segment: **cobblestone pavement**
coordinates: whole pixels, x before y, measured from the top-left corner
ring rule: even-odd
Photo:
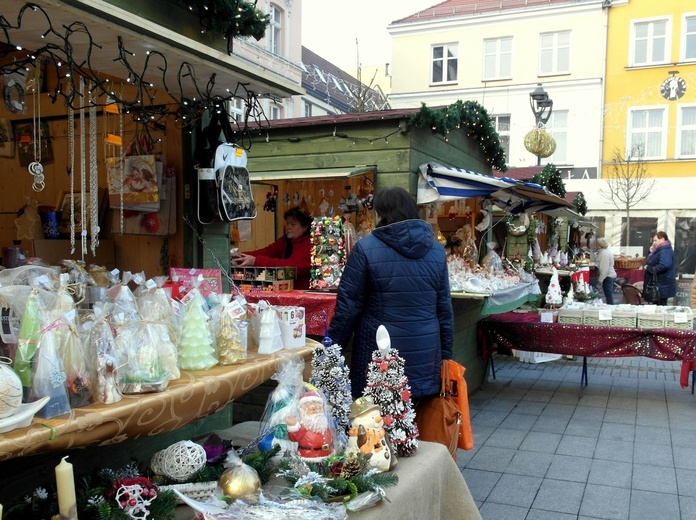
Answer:
[[[679,383],[681,363],[659,361],[647,358],[588,358],[588,386],[581,389],[582,357],[534,364],[518,362],[514,357],[496,355],[495,360],[496,379],[490,377],[482,389],[470,396],[470,410],[475,446],[471,451],[459,450],[458,463],[485,520],[565,520],[569,519],[646,520],[677,520],[696,519],[696,397]]]

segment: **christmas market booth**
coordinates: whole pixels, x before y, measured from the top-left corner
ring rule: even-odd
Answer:
[[[277,72],[253,65],[258,58],[240,38],[230,43],[235,36],[262,36],[270,17],[247,2],[223,2],[237,9],[222,34],[201,3],[156,0],[137,4],[142,18],[122,8],[130,2],[79,1],[27,3],[7,0],[1,6],[0,61],[3,97],[0,107],[0,167],[5,175],[0,194],[0,235],[4,262],[0,272],[0,471],[7,475],[0,490],[0,515],[4,518],[90,518],[171,520],[195,514],[179,502],[194,500],[209,518],[239,517],[248,509],[274,509],[275,518],[347,518],[349,508],[366,518],[387,514],[406,516],[407,499],[389,509],[390,490],[426,505],[419,477],[426,477],[441,494],[456,489],[441,514],[444,519],[464,510],[466,518],[481,518],[452,455],[442,444],[423,442],[417,457],[418,441],[401,358],[389,347],[381,354],[399,384],[386,399],[366,395],[355,400],[347,393],[345,361],[337,345],[308,338],[302,308],[247,301],[230,267],[230,221],[252,217],[251,187],[245,190],[241,214],[223,202],[225,218],[208,219],[198,211],[206,152],[217,152],[218,136],[232,128],[227,120],[219,132],[204,132],[228,104],[243,102],[256,107],[257,122],[240,121],[228,139],[235,159],[245,158],[252,145],[248,127],[262,128],[267,122],[259,106],[265,101],[303,93],[299,66]],[[244,397],[270,379],[277,389],[260,403],[259,427],[248,443],[229,432]],[[336,185],[350,207],[379,181],[376,167],[383,160],[369,154],[367,142],[348,174],[365,175],[350,191]],[[282,279],[261,281],[265,287],[288,287],[293,274],[283,271]],[[303,191],[294,187],[276,195],[281,202]],[[397,125],[381,136],[384,142],[402,135]],[[281,485],[278,495],[267,489],[272,474]],[[486,163],[484,153],[473,147],[477,167]],[[159,14],[177,27],[165,27],[152,20]],[[259,213],[274,200],[263,191]],[[435,519],[440,501],[421,514]],[[401,171],[403,157],[396,153],[393,171]],[[309,325],[325,329],[327,317]],[[396,469],[397,455],[411,458]],[[327,204],[337,202],[327,186]],[[240,241],[248,232],[235,225]]]

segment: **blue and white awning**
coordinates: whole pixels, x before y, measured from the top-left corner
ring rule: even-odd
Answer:
[[[537,212],[553,214],[561,211],[562,215],[566,213],[566,209],[572,207],[571,203],[550,192],[544,187],[538,184],[520,181],[504,177],[500,178],[456,168],[443,166],[436,163],[424,163],[419,169],[417,201],[420,205],[435,202],[443,202],[480,196],[490,198],[497,206],[513,213],[528,213]]]
[[[442,166],[435,163],[426,163],[420,166],[417,193],[417,204],[425,204],[433,202],[444,202],[480,196],[488,196],[499,190],[513,185],[517,181],[498,178],[463,169]]]

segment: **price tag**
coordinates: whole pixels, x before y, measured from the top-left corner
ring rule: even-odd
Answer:
[[[687,323],[687,314],[685,313],[676,313],[672,316],[674,316],[674,323]]]
[[[612,314],[611,309],[599,309],[598,314],[598,319],[601,321],[610,321],[612,318]]]

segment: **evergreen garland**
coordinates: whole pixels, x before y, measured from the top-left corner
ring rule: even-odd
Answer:
[[[476,101],[463,101],[459,100],[451,105],[440,109],[430,109],[423,103],[419,112],[411,116],[408,121],[408,125],[420,128],[428,128],[446,137],[449,132],[458,128],[465,129],[467,136],[475,140],[482,150],[487,160],[492,167],[502,172],[507,171],[505,152],[500,142],[500,138],[485,108]]]
[[[532,183],[540,184],[548,189],[552,193],[564,199],[566,192],[565,185],[560,172],[554,165],[549,163],[544,167],[542,171],[534,175],[531,180]]]
[[[572,203],[579,214],[586,215],[588,209],[586,201],[583,193],[579,191],[573,200]]]
[[[198,16],[201,26],[204,30],[208,30],[224,36],[228,41],[228,50],[231,40],[235,37],[253,36],[257,41],[263,38],[271,16],[256,8],[256,2],[252,3],[242,0],[176,0],[177,3],[192,13]]]
[[[401,456],[408,456],[414,453],[418,446],[418,431],[415,421],[415,411],[412,404],[410,388],[404,372],[404,359],[400,357],[396,349],[390,348],[384,358],[378,349],[373,352],[372,359],[368,366],[367,381],[364,395],[372,398],[376,404],[381,407],[384,426],[389,440]]]
[[[325,337],[321,346],[314,349],[312,361],[312,372],[309,382],[323,392],[331,415],[335,422],[335,429],[339,441],[344,447],[347,443],[347,436],[350,425],[350,408],[352,401],[350,377],[340,345],[333,344],[331,338]]]

